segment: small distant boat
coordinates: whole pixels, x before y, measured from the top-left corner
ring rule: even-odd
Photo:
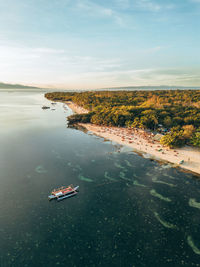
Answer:
[[[50,109],[50,107],[46,106],[42,106],[42,109]]]
[[[60,201],[66,198],[68,198],[74,196],[78,193],[77,191],[79,187],[80,186],[73,187],[75,186],[71,185],[67,187],[65,187],[63,186],[59,188],[55,189],[50,193],[52,194],[48,196],[49,201],[50,200],[55,199],[57,199],[57,201]]]

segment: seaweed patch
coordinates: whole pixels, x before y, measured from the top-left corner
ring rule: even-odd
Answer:
[[[133,183],[133,185],[139,186],[142,187],[148,187],[146,185],[142,184],[140,184],[136,179]]]
[[[38,165],[35,169],[36,172],[39,173],[47,173],[47,171],[42,165]]]
[[[93,180],[89,178],[85,177],[81,175],[79,175],[78,178],[83,181],[89,182],[93,182]]]
[[[156,218],[164,227],[173,229],[177,229],[177,226],[168,222],[167,222],[162,219],[161,218],[157,212],[154,212],[154,215]]]
[[[124,172],[120,172],[119,176],[120,176],[121,179],[129,181],[133,181],[130,179],[125,177],[125,173]]]
[[[171,199],[167,197],[165,197],[160,194],[155,191],[157,190],[152,189],[150,192],[151,195],[160,199],[167,202],[171,202]]]
[[[104,176],[105,178],[111,181],[117,181],[117,180],[109,176],[107,171],[105,171]]]
[[[191,247],[195,254],[196,254],[200,255],[200,249],[195,246],[197,245],[195,245],[193,240],[191,236],[188,236],[187,239],[188,245]]]
[[[167,185],[171,187],[175,187],[177,186],[171,183],[169,183],[159,180],[155,177],[153,177],[152,180],[152,182],[157,183],[163,184]]]
[[[117,163],[114,163],[114,165],[118,168],[125,169],[123,168],[126,168],[121,165]]]
[[[132,167],[131,163],[127,160],[124,160],[127,166]]]
[[[195,202],[197,201],[193,198],[190,198],[189,201],[189,206],[192,207],[200,209],[200,202]]]

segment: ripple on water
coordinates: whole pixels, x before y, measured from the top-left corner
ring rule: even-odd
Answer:
[[[152,189],[150,192],[151,195],[160,199],[167,202],[171,202],[171,199],[167,197],[165,197],[162,195],[156,192],[156,190]]]
[[[197,201],[193,198],[190,198],[189,201],[189,206],[192,207],[200,209],[200,202],[195,202]]]
[[[154,215],[156,218],[164,227],[172,229],[177,229],[177,226],[168,222],[167,222],[162,219],[161,218],[157,212],[154,212]]]
[[[200,255],[200,249],[195,245],[193,240],[191,236],[188,236],[187,239],[188,245],[191,247],[195,254],[196,254]]]

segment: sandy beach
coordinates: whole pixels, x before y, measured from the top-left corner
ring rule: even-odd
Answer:
[[[66,101],[68,102],[65,102],[72,111],[79,114],[83,114],[88,113],[88,110],[85,109],[81,107],[70,101]]]
[[[110,140],[122,145],[130,146],[133,150],[133,151],[141,153],[146,158],[150,158],[165,161],[176,165],[180,167],[198,174],[200,174],[200,149],[187,146],[182,148],[170,149],[161,145],[158,141],[154,140],[154,135],[150,132],[142,130],[136,129],[132,129],[116,127],[108,127],[95,125],[91,124],[80,123],[78,124],[95,134],[99,136]],[[82,108],[71,102],[66,103],[75,113],[87,113],[88,111]]]

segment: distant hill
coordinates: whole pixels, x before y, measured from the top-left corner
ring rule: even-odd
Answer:
[[[117,90],[116,91],[120,90],[124,91],[146,90],[174,90],[178,89],[183,90],[200,90],[200,87],[193,87],[175,86],[168,86],[164,85],[158,86],[131,86],[113,87],[88,89],[71,89],[59,88],[61,89],[55,88],[42,88],[31,86],[27,86],[19,84],[11,84],[0,82],[0,90],[7,89],[24,89],[41,90],[41,89],[49,91],[92,91],[100,91],[104,90],[113,91]]]
[[[0,89],[41,89],[37,87],[27,86],[26,86],[18,84],[12,84],[4,83],[0,83]]]
[[[128,90],[132,91],[137,90],[179,90],[177,89],[184,90],[199,90],[200,88],[200,87],[193,87],[189,86],[191,87],[183,86],[170,86],[163,85],[159,86],[134,86],[114,87],[98,89],[96,90],[114,90],[112,91],[117,90]]]

